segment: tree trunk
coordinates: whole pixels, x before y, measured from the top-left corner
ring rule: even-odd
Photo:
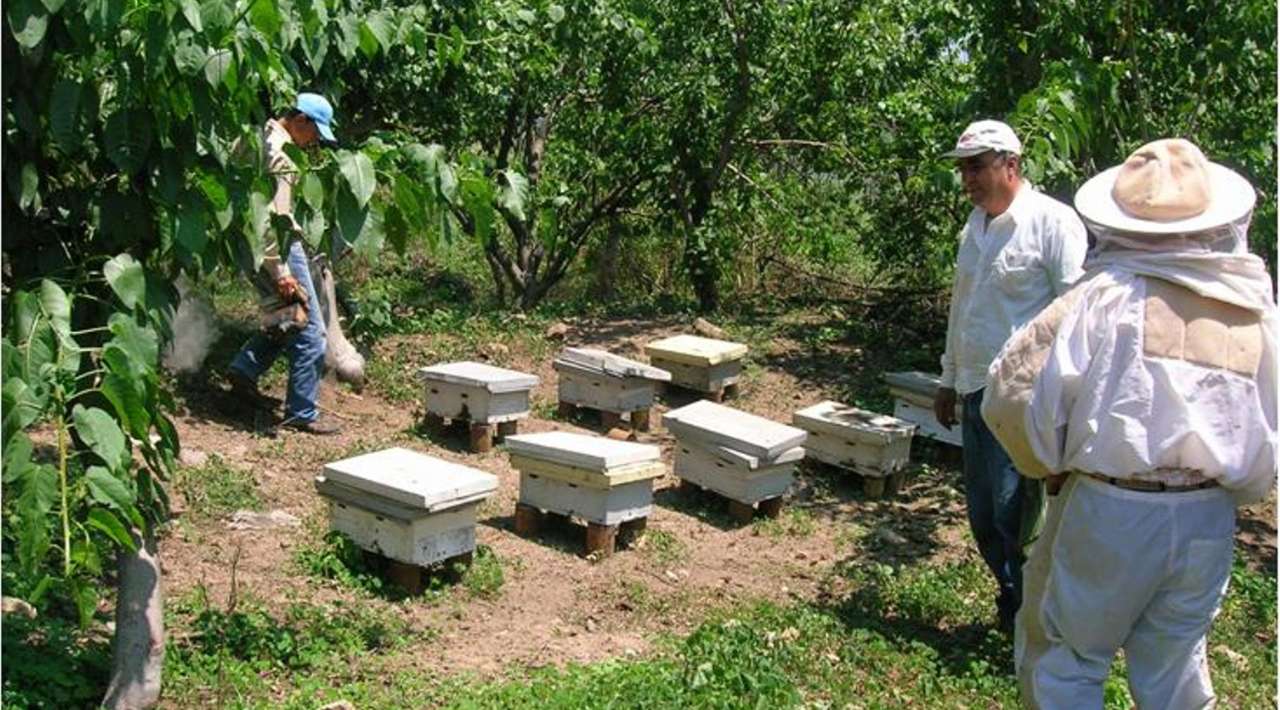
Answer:
[[[111,680],[102,705],[112,710],[132,710],[154,707],[160,698],[162,669],[165,649],[162,584],[157,545],[153,532],[141,533],[135,530],[133,534],[138,547],[135,553],[121,552],[118,557],[118,594]]]
[[[684,260],[687,269],[699,303],[699,311],[705,313],[714,312],[719,308],[721,297],[719,286],[720,266],[717,262],[709,246],[696,236],[697,227],[693,227],[686,236]]]
[[[600,254],[594,287],[596,297],[604,302],[610,300],[616,295],[616,283],[618,268],[618,261],[620,254],[623,228],[619,220],[610,220],[605,243]]]

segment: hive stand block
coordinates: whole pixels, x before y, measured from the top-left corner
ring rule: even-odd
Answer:
[[[490,451],[493,447],[495,428],[493,425],[476,423],[470,423],[470,451],[477,453],[485,453]]]
[[[537,534],[541,526],[541,522],[542,514],[538,508],[524,503],[517,503],[515,508],[514,521],[514,525],[516,533],[522,536],[530,537]]]
[[[652,429],[652,416],[651,414],[652,408],[646,408],[630,412],[630,419],[632,430],[640,432],[650,432]]]
[[[754,519],[755,509],[753,505],[732,499],[726,499],[728,513],[737,522],[744,524],[750,523]]]
[[[586,532],[586,542],[585,547],[587,555],[595,555],[605,558],[615,553],[617,535],[619,527],[615,525],[606,525],[588,521]]]
[[[576,415],[577,406],[572,403],[560,401],[557,407],[557,414],[561,419],[570,420]]]
[[[435,437],[439,437],[443,435],[446,429],[446,424],[444,418],[439,415],[432,412],[427,412],[424,417],[424,427],[429,436]]]
[[[602,428],[607,430],[620,427],[622,424],[622,418],[620,413],[604,410],[599,411]]]
[[[877,477],[863,476],[863,487],[866,497],[870,499],[881,499],[885,494],[887,478],[883,477]]]
[[[627,546],[631,544],[643,534],[647,526],[647,518],[638,518],[620,524],[618,536],[620,544]]]
[[[758,505],[761,514],[770,519],[775,519],[779,517],[784,506],[784,498],[780,496],[775,498],[763,500]]]
[[[518,433],[519,421],[509,421],[507,422],[500,422],[497,426],[497,437],[500,438],[517,435]]]

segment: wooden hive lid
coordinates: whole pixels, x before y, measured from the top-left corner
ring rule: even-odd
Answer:
[[[899,389],[933,398],[940,383],[940,375],[915,371],[906,371],[904,372],[894,372],[882,374],[882,379],[888,384],[891,389]]]
[[[769,465],[789,450],[803,445],[807,435],[804,430],[713,402],[703,400],[663,414],[663,424],[679,438],[723,446],[764,460]]]
[[[462,361],[420,368],[419,375],[424,381],[439,381],[447,383],[483,388],[492,393],[504,393],[532,389],[540,382],[537,376],[517,371],[469,361]]]
[[[664,382],[671,381],[671,373],[650,365],[601,350],[586,348],[565,348],[553,363],[556,370],[574,370],[591,374],[603,374],[608,376],[624,378],[632,377]]]
[[[656,446],[616,440],[605,437],[557,431],[512,436],[506,437],[507,447],[511,453],[556,464],[603,472],[613,469],[639,463],[660,461],[660,449]]]
[[[684,334],[656,341],[645,346],[646,351],[651,358],[656,356],[679,363],[703,366],[711,366],[740,359],[748,353],[748,346],[744,344]]]
[[[878,413],[832,401],[825,401],[793,413],[793,424],[808,431],[831,433],[846,440],[873,439],[887,441],[913,435],[916,425],[893,416]]]
[[[323,472],[325,480],[413,507],[430,511],[450,508],[462,503],[484,498],[497,489],[497,477],[489,473],[403,448],[390,448],[337,461],[325,465]]]

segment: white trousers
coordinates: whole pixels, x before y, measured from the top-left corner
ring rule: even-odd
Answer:
[[[1026,706],[1043,710],[1103,708],[1103,686],[1116,650],[1124,648],[1132,697],[1141,710],[1177,710],[1213,707],[1216,700],[1208,672],[1205,637],[1227,590],[1234,549],[1235,505],[1222,487],[1179,493],[1151,493],[1126,490],[1080,475],[1072,475],[1059,495],[1051,498],[1044,528],[1024,567],[1024,601],[1016,619],[1015,662],[1021,695]]]

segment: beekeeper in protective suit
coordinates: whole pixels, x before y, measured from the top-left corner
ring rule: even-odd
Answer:
[[[1141,147],[1122,164],[1091,179],[1076,193],[1075,206],[1098,240],[1083,279],[1010,339],[990,368],[982,414],[1023,475],[1046,479],[1052,497],[1044,529],[1024,568],[1025,600],[1015,623],[1015,661],[1021,694],[1027,706],[1050,709],[1102,708],[1104,682],[1117,649],[1124,648],[1132,696],[1141,709],[1209,708],[1216,700],[1207,668],[1206,635],[1226,592],[1232,561],[1236,506],[1263,498],[1275,485],[1277,436],[1276,308],[1265,262],[1247,251],[1247,229],[1256,194],[1248,182],[1229,168],[1209,162],[1190,141],[1168,138]]]

